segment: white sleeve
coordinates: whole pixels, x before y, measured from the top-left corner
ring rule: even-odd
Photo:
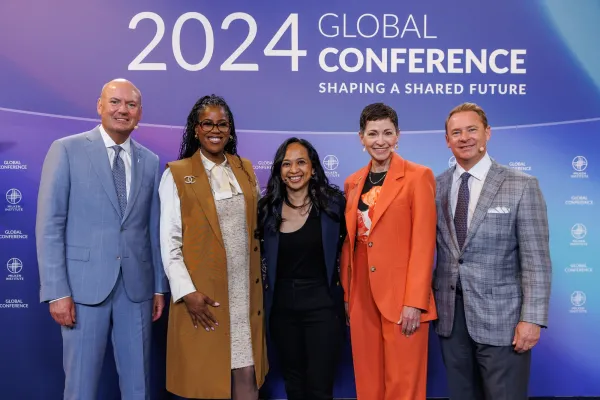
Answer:
[[[177,189],[173,177],[169,168],[167,168],[162,175],[159,187],[159,194],[161,207],[160,222],[160,238],[161,256],[166,275],[169,281],[172,298],[175,303],[180,300],[186,295],[196,291],[195,287],[184,262],[182,251],[182,227],[180,201]]]

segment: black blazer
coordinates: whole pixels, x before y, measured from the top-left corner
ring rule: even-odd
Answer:
[[[330,207],[338,217],[339,221],[334,221],[328,214],[321,210],[320,211],[323,247],[328,282],[331,294],[337,309],[344,313],[343,298],[343,289],[340,283],[339,274],[339,263],[342,245],[346,235],[346,229],[344,213],[345,207],[345,197],[339,196],[330,202]],[[277,264],[279,243],[279,231],[263,230],[261,242],[262,258],[263,282],[265,291],[264,302],[266,322],[268,327],[276,281]],[[267,220],[266,225],[272,221]],[[278,211],[281,213],[281,205]]]

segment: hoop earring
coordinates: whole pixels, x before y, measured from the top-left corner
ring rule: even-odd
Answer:
[[[366,146],[363,146],[363,147],[362,151],[365,152],[366,152]]]

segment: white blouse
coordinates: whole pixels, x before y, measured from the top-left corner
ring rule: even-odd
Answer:
[[[159,194],[161,207],[160,226],[160,236],[161,256],[165,272],[169,280],[172,298],[174,302],[181,300],[185,295],[197,291],[183,260],[182,246],[183,244],[182,231],[181,208],[177,187],[169,167],[163,173],[159,187]],[[219,164],[212,162],[200,153],[203,165],[207,173],[215,201],[230,198],[234,195],[243,194],[242,190],[227,160]]]

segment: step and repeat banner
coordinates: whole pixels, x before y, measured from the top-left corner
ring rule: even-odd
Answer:
[[[405,158],[431,167],[437,175],[455,163],[444,142],[444,121],[450,109],[463,101],[475,101],[486,110],[493,131],[488,151],[497,161],[538,177],[548,205],[553,271],[550,323],[533,353],[530,393],[535,396],[600,396],[600,346],[598,340],[600,318],[600,152],[600,4],[596,0],[572,2],[507,0],[502,2],[460,1],[310,1],[213,2],[197,0],[102,2],[9,0],[0,5],[0,353],[0,396],[4,399],[60,399],[63,390],[62,345],[59,327],[52,321],[46,304],[40,304],[34,232],[37,194],[43,158],[53,140],[97,126],[96,103],[103,83],[118,77],[130,79],[143,93],[143,120],[133,137],[158,154],[163,164],[176,158],[187,115],[198,98],[211,92],[223,96],[231,106],[238,129],[240,155],[251,159],[261,183],[265,185],[276,148],[286,137],[299,136],[312,141],[332,182],[340,186],[348,175],[369,162],[358,141],[359,115],[366,104],[382,101],[397,109],[401,131],[399,153]],[[154,325],[153,383],[157,398],[169,398],[164,389],[166,316]],[[446,396],[445,374],[436,336],[430,338],[428,396]],[[355,397],[350,349],[346,342],[335,390],[337,397]],[[110,352],[104,366],[100,399],[118,398],[117,376]],[[265,399],[286,397],[275,359],[264,391]]]

